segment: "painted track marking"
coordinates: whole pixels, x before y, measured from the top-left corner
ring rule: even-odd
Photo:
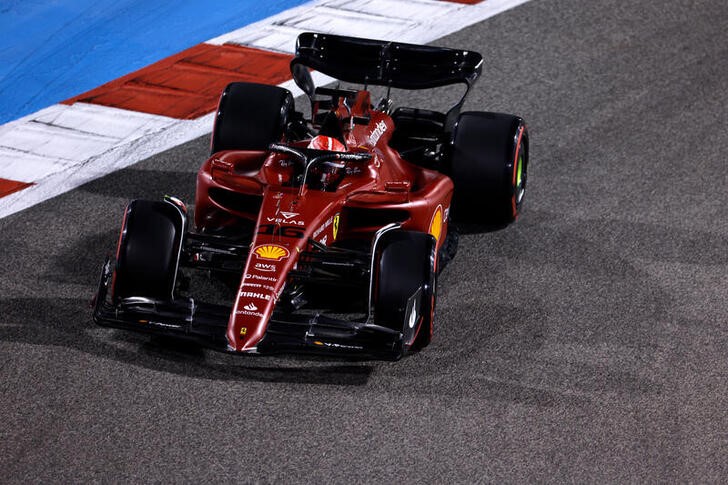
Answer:
[[[287,58],[293,51],[298,34],[309,29],[327,33],[397,40],[401,42],[427,43],[524,3],[529,0],[488,0],[480,3],[436,0],[315,0],[211,40],[83,94],[4,125],[0,126],[0,178],[25,184],[0,197],[0,217],[4,217],[77,187],[87,182],[210,132],[218,94],[229,79],[242,80],[246,73],[254,80],[283,86],[300,95],[287,73]],[[262,64],[236,64],[225,57],[242,59],[249,53],[252,59],[269,59]],[[220,87],[205,89],[212,73],[220,76]],[[319,74],[314,78],[319,85],[331,79]],[[264,70],[271,77],[255,76]]]

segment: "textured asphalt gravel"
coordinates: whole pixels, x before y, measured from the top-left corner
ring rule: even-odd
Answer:
[[[724,482],[728,481],[728,180],[726,175],[728,83],[728,7],[715,0],[535,0],[436,43],[481,51],[486,59],[484,74],[465,107],[519,113],[530,123],[532,160],[526,206],[519,223],[499,232],[463,235],[458,256],[441,277],[435,340],[425,351],[396,363],[332,361],[299,357],[243,358],[189,348],[175,348],[147,337],[93,326],[88,308],[103,257],[114,248],[123,208],[130,198],[157,198],[166,192],[193,199],[195,172],[207,153],[208,140],[200,139],[0,221],[0,482],[325,482]],[[417,107],[426,95],[410,92],[400,103]]]

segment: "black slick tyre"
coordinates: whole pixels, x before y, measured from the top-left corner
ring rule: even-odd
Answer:
[[[375,255],[375,287],[373,305],[374,320],[376,324],[401,332],[401,338],[393,350],[393,358],[398,359],[411,350],[415,350],[426,346],[431,338],[435,293],[435,271],[436,241],[430,234],[413,231],[393,230],[384,234],[379,241]]]
[[[184,217],[180,210],[171,203],[159,201],[133,200],[127,208],[118,245],[113,295],[115,299],[137,296],[158,299],[173,299],[174,288],[184,229]]]
[[[450,164],[451,176],[455,185],[453,200],[452,217],[456,222],[488,226],[502,226],[513,222],[520,212],[526,187],[528,168],[528,134],[525,123],[520,117],[508,114],[484,112],[467,112],[461,114],[454,129]]]
[[[270,143],[280,141],[283,137],[290,114],[294,108],[293,96],[288,90],[275,86],[252,83],[235,82],[229,84],[222,93],[218,106],[211,142],[211,153],[227,150],[265,150]]]

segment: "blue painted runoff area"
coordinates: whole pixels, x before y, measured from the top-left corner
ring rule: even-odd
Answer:
[[[0,125],[84,92],[197,44],[306,2],[307,0],[188,0],[171,1],[149,0],[0,0]]]

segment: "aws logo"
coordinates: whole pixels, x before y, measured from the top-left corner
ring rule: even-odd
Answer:
[[[290,256],[290,252],[284,247],[279,245],[271,244],[261,245],[256,247],[253,251],[259,259],[278,261],[288,258]]]

